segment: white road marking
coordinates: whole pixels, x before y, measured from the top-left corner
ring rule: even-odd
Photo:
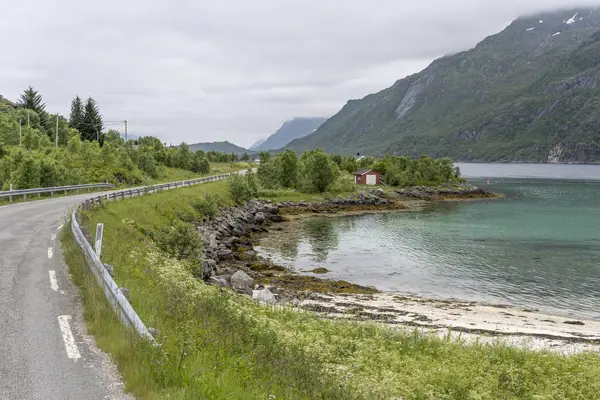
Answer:
[[[52,259],[54,255],[53,249],[52,247],[48,247],[48,259]]]
[[[61,230],[62,229],[64,225],[62,223],[57,229],[57,230]]]
[[[63,295],[65,295],[65,291],[61,290],[60,289],[60,294]]]
[[[72,359],[77,359],[81,358],[81,356],[74,339],[70,326],[69,321],[72,317],[69,315],[64,315],[62,316],[58,316],[58,320],[60,329],[63,339],[68,357]]]
[[[57,235],[55,234],[54,233],[51,237],[51,240],[54,241],[56,239]]]
[[[53,270],[49,270],[50,285],[51,285],[52,290],[57,291],[58,291],[58,285],[56,277],[56,272]]]

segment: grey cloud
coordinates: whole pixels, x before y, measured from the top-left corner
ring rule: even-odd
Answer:
[[[423,0],[419,1],[397,0],[315,0],[127,1],[84,2],[71,0],[56,2],[33,0],[22,2],[0,0],[0,35],[5,38],[0,59],[0,90],[3,95],[14,99],[29,84],[36,86],[44,96],[50,110],[67,113],[70,99],[76,94],[83,96],[92,95],[97,99],[107,120],[127,119],[131,130],[139,134],[158,134],[165,142],[227,140],[244,145],[275,131],[282,121],[297,115],[330,116],[351,98],[359,98],[390,85],[396,80],[423,68],[436,57],[472,47],[483,38],[500,30],[518,16],[558,7],[568,8],[578,5],[594,5],[599,1],[531,0]]]

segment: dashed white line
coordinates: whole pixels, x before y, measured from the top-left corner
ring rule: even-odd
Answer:
[[[56,272],[53,270],[49,270],[50,285],[52,290],[57,291],[58,291],[58,283],[56,277]]]
[[[65,225],[62,224],[56,229],[60,231],[63,227]]]
[[[57,235],[55,234],[54,233],[51,237],[51,241],[54,241],[56,239]]]
[[[53,249],[52,247],[48,247],[48,259],[52,259],[54,255]]]
[[[65,345],[66,352],[68,357],[72,359],[77,359],[81,358],[80,353],[74,339],[70,326],[69,321],[72,317],[69,315],[65,315],[61,316],[58,316],[58,320],[60,329]]]

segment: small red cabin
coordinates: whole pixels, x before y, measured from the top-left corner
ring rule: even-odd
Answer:
[[[381,185],[381,174],[373,170],[365,169],[363,170],[359,170],[354,173],[354,180],[355,184],[364,185]]]

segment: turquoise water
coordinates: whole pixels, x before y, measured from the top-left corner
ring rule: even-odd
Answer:
[[[326,277],[341,279],[382,289],[439,298],[450,298],[508,304],[574,316],[600,318],[600,182],[549,179],[507,178],[501,176],[514,176],[514,170],[507,172],[505,165],[485,166],[462,165],[463,173],[475,183],[506,196],[502,199],[470,203],[460,202],[435,203],[424,212],[375,214],[334,218],[318,217],[297,221],[284,233],[271,236],[262,241],[259,250],[282,263],[301,271],[324,266],[331,271]],[[562,177],[590,179],[600,178],[600,166],[586,166],[584,177],[579,166],[558,166]],[[519,166],[525,175],[553,177],[553,172],[538,166]]]

